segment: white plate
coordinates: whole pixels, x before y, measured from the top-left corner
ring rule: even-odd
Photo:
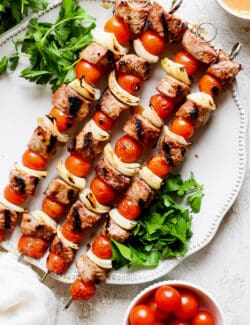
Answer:
[[[218,108],[205,128],[197,130],[192,145],[180,170],[182,175],[187,178],[192,170],[197,180],[205,185],[205,196],[203,200],[201,212],[193,217],[193,222],[192,226],[193,234],[187,254],[183,257],[163,261],[157,268],[145,269],[139,268],[123,269],[111,272],[107,282],[114,284],[132,284],[150,281],[165,275],[186,257],[199,250],[211,241],[224,216],[233,203],[240,189],[244,176],[246,165],[246,133],[247,119],[246,112],[240,104],[236,88],[226,91],[216,100]],[[0,161],[0,194],[8,181],[8,174],[15,161],[19,161],[29,139],[36,125],[36,118],[45,114],[51,109],[51,93],[48,87],[34,85],[18,77],[20,70],[26,66],[23,60],[17,71],[8,73],[0,77],[1,110],[0,129],[1,148]],[[40,182],[34,198],[29,203],[30,211],[40,208],[44,190],[49,181],[56,176],[55,164],[58,159],[67,155],[66,150],[60,149],[48,166],[49,178]],[[145,82],[142,94],[142,103],[147,104],[149,98],[155,91],[155,85],[165,75],[159,65],[153,69],[152,76],[149,81]],[[11,41],[12,37],[18,37],[26,27],[26,22],[5,35],[0,40],[0,50],[1,56],[11,54],[13,47]],[[88,11],[97,17],[97,25],[102,28],[104,23],[111,14],[111,10],[104,10],[98,2],[86,1],[84,5]],[[16,247],[17,240],[20,236],[20,228],[18,225],[15,231],[3,244],[4,249],[18,253]],[[55,277],[61,281],[71,283],[78,274],[73,263],[65,275]],[[51,6],[48,12],[40,18],[47,21],[57,15],[58,9]],[[38,261],[27,259],[42,270],[46,271],[45,261],[46,257]],[[117,125],[116,129],[120,130],[127,116],[123,114]],[[177,49],[169,48],[167,55],[172,56]],[[76,258],[83,253],[83,249],[79,249]],[[195,81],[191,91],[196,91]],[[93,230],[89,236],[94,236]]]

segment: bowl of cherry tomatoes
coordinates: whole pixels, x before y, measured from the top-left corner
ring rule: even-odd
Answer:
[[[212,295],[202,288],[192,283],[175,280],[170,280],[153,284],[142,291],[134,298],[126,312],[123,323],[123,325],[225,325],[225,322],[222,310]]]

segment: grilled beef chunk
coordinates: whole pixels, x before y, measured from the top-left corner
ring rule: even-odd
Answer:
[[[165,21],[163,24],[164,15],[163,17],[164,10],[162,6],[159,3],[155,2],[152,5],[152,6],[147,17],[144,28],[144,31],[148,30],[152,30],[159,34],[162,37],[164,37],[164,25]]]
[[[73,249],[65,244],[58,236],[57,234],[54,238],[50,247],[50,251],[55,254],[57,254],[63,258],[63,259],[66,263],[70,263],[73,261],[74,257],[75,254]]]
[[[178,110],[175,115],[178,117],[186,118],[192,121],[194,126],[196,127],[200,127],[205,125],[209,118],[211,114],[211,110],[205,108],[197,104],[190,100],[187,100]]]
[[[238,73],[242,68],[240,64],[229,59],[229,58],[225,52],[226,51],[220,50],[218,56],[218,61],[215,63],[209,66],[207,72],[212,75],[216,77],[223,85],[226,84],[231,84],[234,79]]]
[[[77,200],[72,206],[70,210],[67,215],[67,219],[73,226],[73,230],[76,231],[81,231],[94,225],[101,219],[101,215],[91,211],[85,207],[83,203],[81,201]]]
[[[105,143],[104,141],[99,141],[94,138],[92,132],[86,132],[82,131],[68,144],[68,148],[67,146],[69,152],[73,152],[87,159],[92,159],[96,156],[101,153]]]
[[[101,98],[99,103],[100,107],[101,112],[102,111],[112,119],[115,120],[118,118],[121,112],[128,109],[130,107],[124,103],[120,102],[111,92],[108,88],[103,94]]]
[[[161,94],[173,99],[186,97],[189,93],[190,91],[190,87],[184,83],[168,75],[166,75],[158,84],[156,88]]]
[[[19,170],[13,169],[12,171],[11,169],[9,181],[12,188],[23,195],[29,195],[27,196],[34,195],[34,194],[36,187],[39,181],[38,177],[33,176],[28,174],[25,172]]]
[[[162,20],[164,29],[165,37],[166,38],[168,43],[171,44],[176,44],[180,43],[187,28],[187,23],[182,21],[181,19],[173,15],[168,14],[165,10]]]
[[[96,283],[97,284],[105,281],[108,275],[109,271],[100,267],[94,263],[86,256],[82,256],[76,261],[76,266],[82,280],[87,283],[92,282]]]
[[[92,107],[93,107],[93,103],[86,99],[80,95],[74,90],[65,84],[62,84],[56,91],[53,95],[52,99],[52,103],[66,114],[71,117],[76,118],[80,121],[84,119],[89,112]]]
[[[44,193],[47,196],[51,199],[55,201],[64,205],[67,205],[73,203],[77,195],[79,190],[69,185],[61,179],[57,178],[55,178],[55,179],[51,181]]]
[[[135,114],[127,121],[123,129],[125,133],[126,133],[132,137],[137,140],[145,146],[150,148],[154,148],[156,146],[161,132],[160,129],[151,124],[148,120],[141,116],[142,115]]]
[[[208,43],[204,41],[196,35],[189,29],[187,29],[183,36],[182,43],[183,48],[190,54],[199,61],[206,64],[210,64],[216,61],[217,57],[217,53],[216,52]]]
[[[144,59],[140,57],[135,54],[127,54],[129,55],[124,55],[120,60],[116,62],[116,69],[118,73],[120,73],[133,74],[137,76],[142,80],[147,80],[149,77],[151,69],[151,65]]]
[[[50,131],[40,126],[37,126],[33,133],[33,134],[30,140],[27,145],[30,150],[40,155],[46,159],[55,154],[57,143],[57,137],[53,135]]]
[[[37,237],[42,238],[46,240],[50,240],[53,237],[55,233],[54,228],[53,228],[48,224],[44,222],[40,221],[40,222],[31,215],[25,213],[23,216],[21,224],[21,229],[23,234],[26,235],[33,235]]]
[[[108,184],[116,190],[119,191],[125,190],[128,186],[130,182],[130,178],[125,176],[112,166],[111,166],[109,162],[105,157],[101,157],[99,161],[96,166],[96,170],[97,176]]]
[[[120,242],[124,242],[127,238],[128,239],[131,234],[132,233],[122,228],[117,224],[110,218],[108,218],[105,222],[102,228],[102,234],[110,238],[111,238]]]
[[[114,56],[112,52],[111,51],[104,48],[100,45],[94,42],[92,42],[79,53],[80,58],[88,62],[96,65],[100,67],[101,68],[105,68],[113,64],[114,62]]]
[[[141,208],[143,208],[147,206],[151,200],[154,194],[152,190],[143,180],[139,178],[135,178],[130,185],[126,193],[126,196],[136,201],[136,203],[138,203]]]
[[[141,34],[147,17],[152,5],[144,0],[135,0],[131,1],[127,0],[116,0],[114,14],[114,16],[117,16],[123,19],[128,28],[134,36],[135,38]]]
[[[187,146],[181,144],[177,142],[169,136],[167,135],[161,137],[159,148],[160,148],[160,152],[166,159],[168,164],[173,167],[177,165],[182,161],[187,150]]]
[[[18,215],[15,211],[10,209],[4,205],[0,203],[0,229],[5,230],[9,230],[13,231],[15,228]]]

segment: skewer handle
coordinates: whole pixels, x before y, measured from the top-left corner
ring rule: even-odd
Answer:
[[[41,283],[43,283],[46,279],[49,274],[49,271],[48,271],[44,273],[40,280]]]

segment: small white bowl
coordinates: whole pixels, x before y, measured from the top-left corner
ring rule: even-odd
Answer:
[[[225,11],[238,18],[244,19],[246,20],[250,20],[250,12],[249,15],[245,15],[240,13],[240,12],[237,11],[232,9],[228,6],[221,0],[216,0],[220,7],[224,9]]]
[[[130,313],[133,307],[144,302],[148,298],[160,287],[164,285],[168,285],[173,287],[177,289],[184,289],[188,290],[196,295],[199,301],[199,309],[203,309],[207,310],[212,313],[215,321],[215,325],[225,325],[225,319],[222,311],[220,307],[213,296],[206,290],[200,287],[195,284],[189,282],[177,280],[167,280],[169,281],[164,281],[156,283],[146,288],[142,291],[136,296],[134,298],[130,304],[125,314],[122,325],[130,325],[129,318]]]

